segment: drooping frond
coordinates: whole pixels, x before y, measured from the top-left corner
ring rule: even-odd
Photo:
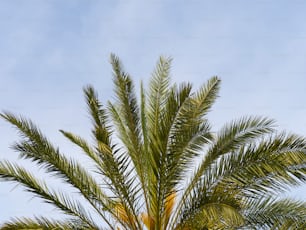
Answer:
[[[191,186],[204,174],[205,170],[209,170],[209,166],[219,157],[225,154],[235,151],[245,144],[253,140],[261,138],[268,133],[271,133],[273,130],[273,125],[274,121],[270,119],[257,117],[245,117],[229,124],[230,125],[225,125],[217,135],[214,142],[211,147],[206,154],[191,183]]]
[[[263,199],[253,200],[248,203],[248,209],[246,209],[246,220],[247,222],[245,226],[250,229],[263,229],[296,230],[302,230],[306,228],[306,203],[301,201],[296,201],[289,199],[278,199],[269,198]]]
[[[197,183],[201,182],[202,177],[207,175],[211,169],[212,164],[219,158],[224,155],[228,153],[233,152],[237,150],[242,146],[247,143],[254,141],[261,138],[265,135],[273,131],[273,120],[265,118],[255,117],[246,117],[230,123],[222,128],[217,134],[213,142],[204,157],[200,165],[191,179],[186,189],[178,206],[178,211],[180,211],[184,204],[185,200],[189,197],[191,192],[193,188],[197,188]],[[180,213],[176,213],[176,217],[174,219],[174,223],[177,219]]]
[[[30,121],[23,118],[19,118],[9,113],[2,113],[1,116],[17,128],[24,140],[18,143],[15,143],[12,148],[18,152],[20,156],[31,160],[39,165],[52,175],[57,176],[78,190],[83,197],[93,206],[102,218],[106,220],[103,214],[99,211],[102,208],[109,206],[110,201],[93,178],[79,163],[74,160],[70,160],[64,156],[45,138],[37,127]]]
[[[268,139],[262,141],[258,144],[249,145],[245,146],[235,153],[232,153],[221,157],[220,161],[217,162],[211,174],[214,175],[214,180],[213,189],[223,191],[225,190],[233,192],[242,196],[253,196],[257,195],[261,197],[272,193],[275,194],[279,194],[284,191],[288,190],[289,186],[294,186],[306,181],[306,142],[305,138],[295,135],[286,135],[283,133],[276,136],[272,136]]]
[[[206,203],[212,199],[227,200],[239,209],[243,209],[247,198],[260,200],[265,196],[273,194],[279,194],[283,191],[288,190],[289,186],[296,185],[305,181],[306,170],[305,169],[306,162],[305,151],[305,138],[295,135],[286,135],[282,133],[278,135],[263,139],[252,144],[242,145],[241,148],[223,155],[213,163],[203,176],[200,183],[192,189],[195,195],[185,199],[183,209],[188,213],[201,206],[199,202]]]
[[[245,117],[224,126],[217,135],[216,140],[213,145],[208,151],[201,165],[199,170],[200,172],[204,169],[216,159],[220,156],[238,149],[244,144],[256,139],[260,138],[269,133],[273,132],[274,121],[270,119],[266,118],[258,117]]]
[[[13,218],[12,220],[2,224],[0,227],[3,230],[8,230],[25,229],[40,230],[51,229],[76,230],[74,229],[83,230],[87,229],[89,230],[93,230],[96,228],[93,228],[80,222],[75,219],[57,220],[49,219],[42,217],[36,217],[34,218]]]
[[[7,181],[12,181],[17,182],[23,185],[26,189],[26,191],[30,192],[36,196],[42,199],[47,203],[51,204],[59,209],[65,213],[75,217],[84,224],[86,224],[90,227],[94,228],[98,227],[94,223],[90,216],[82,205],[78,202],[72,200],[62,193],[52,191],[47,187],[45,183],[43,183],[38,180],[30,173],[25,169],[15,164],[12,164],[7,161],[2,161],[4,162],[0,162],[0,179]]]
[[[24,140],[16,143],[11,147],[18,152],[20,156],[26,158],[24,159],[29,159],[45,168],[47,171],[62,178],[66,181],[70,183],[75,187],[80,189],[84,188],[91,189],[93,188],[88,186],[95,185],[94,179],[88,174],[86,170],[81,167],[77,162],[70,160],[62,155],[41,133],[32,122],[27,120],[23,118],[19,118],[9,113],[0,114],[0,115],[9,122],[17,128]],[[96,186],[95,192],[98,192],[98,186]],[[78,177],[73,176],[78,174]]]

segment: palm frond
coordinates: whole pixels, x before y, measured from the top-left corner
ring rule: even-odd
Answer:
[[[149,200],[150,206],[149,215],[154,215],[156,227],[161,227],[162,221],[161,215],[163,211],[163,202],[165,195],[165,189],[163,188],[164,182],[165,170],[166,149],[167,137],[167,131],[160,126],[160,123],[163,119],[163,115],[166,114],[166,106],[169,95],[170,87],[170,75],[169,77],[170,69],[171,59],[161,57],[158,62],[149,84],[149,88],[147,96],[148,102],[147,100],[145,115],[146,113],[147,129],[147,133],[149,142],[148,149],[148,159],[152,168],[148,168]]]
[[[138,106],[133,83],[129,75],[123,71],[122,65],[120,61],[117,56],[111,55],[111,63],[113,68],[116,99],[115,104],[109,102],[109,108],[114,122],[117,127],[119,138],[123,142],[127,152],[126,152],[133,162],[133,166],[141,186],[146,194],[146,177],[145,173],[146,173],[145,167],[146,157],[145,152],[141,150],[143,150],[143,141],[142,128],[140,114],[140,110]],[[132,190],[137,191],[137,186]]]
[[[258,117],[245,117],[238,120],[225,125],[217,134],[214,140],[211,145],[204,157],[200,165],[193,176],[188,184],[180,202],[179,202],[177,210],[181,210],[183,206],[185,201],[190,195],[192,189],[197,187],[196,185],[207,172],[208,175],[211,168],[212,164],[219,158],[227,153],[234,152],[239,149],[243,145],[252,141],[255,141],[261,138],[265,135],[274,131],[273,127],[274,121],[270,119]],[[178,219],[179,213],[175,214],[174,222]]]
[[[196,105],[197,103],[198,108],[197,110],[199,114],[199,115],[203,116],[207,114],[218,96],[219,91],[220,89],[220,85],[221,81],[218,77],[214,76],[215,77],[210,78],[197,92],[193,97],[193,100]]]
[[[91,117],[93,126],[92,130],[92,134],[94,135],[95,140],[103,143],[107,145],[111,145],[111,138],[112,132],[110,124],[110,118],[109,118],[107,110],[104,109],[101,103],[98,98],[98,94],[97,93],[92,86],[88,86],[83,89],[88,109],[88,111]]]
[[[273,132],[273,125],[274,121],[270,119],[257,117],[246,117],[230,123],[229,125],[225,125],[218,134],[212,146],[208,151],[199,167],[194,176],[192,180],[191,185],[194,183],[204,174],[205,170],[208,170],[210,165],[216,160],[223,155],[238,150],[242,146],[247,143],[251,141],[255,141],[267,134]]]
[[[86,229],[93,230],[95,229],[85,224],[80,222],[75,219],[59,220],[48,219],[43,217],[36,217],[34,218],[13,218],[12,220],[2,224],[0,227],[2,230],[6,230],[27,229],[35,229],[40,230],[55,229],[76,230],[84,230]]]
[[[305,138],[295,135],[287,135],[283,133],[272,137],[256,144],[246,146],[237,152],[222,157],[219,162],[217,162],[212,173],[214,176],[214,184],[217,185],[216,189],[230,191],[230,190],[238,192],[239,191],[242,196],[253,196],[258,195],[262,197],[266,194],[279,194],[284,191],[288,190],[289,186],[295,186],[306,181],[306,169],[305,165],[306,161],[306,142]]]
[[[161,115],[162,111],[165,107],[165,105],[168,95],[170,83],[170,79],[169,75],[171,63],[171,58],[165,58],[161,57],[158,62],[155,70],[152,76],[150,83],[150,87],[148,95],[148,101],[147,114],[148,124],[150,132],[157,134],[158,127],[158,123],[161,119]]]
[[[134,86],[132,81],[129,75],[123,72],[123,68],[119,60],[116,56],[112,55],[111,58],[111,63],[113,67],[114,75],[114,79],[116,98],[116,105],[111,107],[113,112],[115,110],[117,111],[115,113],[120,115],[120,121],[117,116],[113,116],[114,120],[118,123],[123,123],[126,129],[119,129],[119,134],[122,140],[128,149],[129,154],[133,161],[138,174],[142,174],[141,165],[139,161],[142,157],[141,146],[142,142],[141,137],[141,127],[139,115],[139,110],[136,97],[134,90]]]
[[[247,222],[246,227],[257,229],[285,229],[291,230],[296,229],[300,230],[305,229],[306,225],[306,203],[302,201],[296,201],[289,199],[284,199],[266,198],[268,199],[253,200],[247,204],[249,208],[246,211],[246,217]]]
[[[86,141],[80,137],[67,132],[62,131],[62,133],[74,143],[81,147],[85,153],[97,163],[99,170],[97,171],[106,177],[106,183],[115,196],[117,198],[121,201],[127,212],[131,212],[136,215],[135,199],[139,190],[135,185],[133,176],[130,178],[131,171],[128,167],[130,162],[126,155],[118,148],[116,151],[116,146],[111,144],[111,138],[112,132],[109,126],[108,119],[108,115],[106,111],[102,109],[102,106],[97,97],[97,94],[91,86],[84,89],[89,111],[92,118],[94,127],[92,131],[94,135],[96,143],[96,149],[90,148]],[[118,217],[114,210],[110,210],[110,207],[107,206],[103,209],[107,209],[117,221],[124,223]],[[119,71],[119,60],[113,58],[114,71]],[[135,229],[135,222],[134,220],[129,223]],[[112,202],[111,208],[113,208],[116,202]],[[138,226],[139,222],[137,222]]]
[[[148,136],[147,118],[146,116],[146,105],[147,107],[146,100],[147,102],[146,97],[145,90],[143,84],[143,82],[141,82],[140,97],[141,98],[140,103],[140,114],[141,112],[140,118],[142,131],[143,141],[143,151],[146,153],[148,150],[148,141],[149,143]],[[144,163],[147,164],[147,161]]]
[[[53,189],[21,166],[5,161],[0,162],[0,180],[15,182],[22,185],[28,192],[54,206],[68,216],[68,219],[61,221],[39,217],[31,219],[14,219],[1,225],[0,229],[101,229],[96,223],[107,224],[110,229],[141,229],[145,227],[149,230],[164,229],[188,230],[199,229],[203,230],[214,229],[306,229],[306,202],[275,198],[292,187],[306,182],[306,138],[294,134],[278,133],[274,128],[273,120],[262,117],[244,117],[226,124],[219,132],[212,133],[210,124],[206,116],[218,96],[220,85],[220,78],[212,77],[195,92],[190,82],[177,85],[170,82],[171,58],[160,58],[149,82],[148,91],[141,84],[139,104],[131,76],[124,71],[122,64],[117,56],[111,54],[111,63],[113,70],[113,82],[115,86],[115,101],[102,105],[93,86],[88,85],[83,89],[89,115],[91,119],[93,141],[89,142],[82,137],[66,131],[59,130],[67,139],[80,148],[97,169],[93,173],[75,159],[66,156],[46,138],[32,121],[12,114],[8,112],[0,113],[1,117],[17,129],[22,139],[11,146],[23,158],[32,161],[38,168],[71,187],[82,200],[77,200],[65,193]]]
[[[270,119],[261,117],[244,117],[232,122],[224,126],[217,135],[216,140],[213,145],[211,149],[209,149],[202,164],[199,168],[205,168],[220,156],[227,153],[232,152],[240,148],[244,144],[254,140],[258,139],[271,132],[274,131],[274,121]]]
[[[176,176],[179,176],[182,172],[178,169],[177,164],[180,164],[179,159],[180,161],[179,155],[184,153],[183,146],[175,148],[175,142],[183,135],[181,134],[175,136],[174,132],[170,132],[173,128],[173,122],[176,118],[181,106],[188,97],[190,93],[191,89],[191,85],[182,85],[179,92],[177,92],[177,88],[175,86],[170,89],[166,102],[165,107],[165,111],[162,111],[161,118],[158,129],[158,133],[154,134],[156,137],[154,141],[150,140],[151,144],[150,145],[151,158],[150,165],[152,166],[151,173],[154,178],[155,184],[152,180],[152,191],[156,191],[159,190],[159,193],[154,193],[161,197],[159,198],[155,197],[154,199],[160,201],[160,206],[162,206],[164,200],[167,194],[174,190],[175,185],[179,182],[181,178]],[[185,161],[188,161],[187,156]],[[162,207],[159,208],[163,209]]]
[[[190,97],[191,86],[189,85],[183,86],[181,90],[177,90],[178,94],[177,98],[179,98],[178,102],[178,107],[179,109],[175,115],[175,118],[170,122],[172,125],[169,136],[168,143],[169,152],[175,152],[179,153],[174,159],[174,161],[181,161],[187,163],[189,158],[191,161],[196,156],[198,156],[198,151],[202,149],[205,143],[208,143],[212,137],[210,131],[210,127],[208,121],[203,118],[211,106],[218,94],[220,81],[217,77],[213,77],[205,84],[195,96]],[[183,163],[182,167],[177,167],[180,172],[185,165]]]
[[[93,88],[93,87],[89,86],[84,88],[84,92],[89,112],[92,118],[93,125],[92,132],[94,136],[96,144],[95,148],[97,151],[90,149],[86,141],[79,137],[73,136],[67,132],[67,137],[73,142],[83,149],[86,154],[90,157],[101,167],[101,161],[103,157],[99,154],[107,155],[112,153],[112,146],[111,139],[113,131],[112,130],[110,124],[108,111],[103,108],[98,98],[98,95]]]
[[[2,161],[4,162],[0,162],[0,179],[7,181],[12,181],[17,182],[25,186],[26,190],[27,191],[42,199],[47,203],[51,204],[63,211],[65,213],[71,215],[75,217],[82,222],[93,228],[97,227],[93,221],[90,216],[80,203],[76,201],[73,201],[65,195],[61,193],[52,191],[48,188],[47,188],[46,184],[41,182],[35,178],[32,174],[22,167],[15,164],[11,164],[11,163],[7,161]]]
[[[222,229],[234,229],[244,225],[244,217],[234,208],[227,204],[220,202],[217,203],[207,203],[204,205],[192,215],[191,214],[190,219],[188,219],[183,222],[179,223],[175,229],[190,229],[194,230],[199,229],[199,230],[204,229],[213,229],[217,230]]]
[[[96,164],[98,172],[102,173],[102,171],[101,167],[103,164],[101,157],[96,153],[95,149],[94,149],[88,144],[86,140],[85,140],[81,137],[74,134],[73,133],[62,130],[59,131],[72,142],[81,148],[85,154],[91,158]],[[110,151],[112,150],[107,150]],[[105,152],[107,152],[106,150]]]
[[[18,152],[20,156],[31,160],[39,165],[52,175],[56,176],[62,179],[73,187],[79,190],[80,194],[86,198],[89,202],[104,219],[104,215],[99,210],[101,205],[101,210],[110,205],[111,201],[103,192],[97,182],[93,178],[79,163],[74,160],[70,160],[64,156],[49,142],[47,138],[43,136],[41,132],[32,122],[21,117],[19,118],[8,112],[0,115],[6,120],[16,127],[24,140],[13,145],[12,148]]]
[[[120,149],[115,147],[111,142],[112,131],[109,122],[109,116],[108,112],[104,110],[93,87],[89,86],[83,89],[84,91],[89,112],[92,118],[93,126],[92,132],[94,135],[96,143],[96,149],[91,149],[88,145],[86,141],[79,137],[69,133],[63,132],[70,140],[82,148],[84,152],[96,162],[100,173],[106,177],[106,183],[116,198],[120,200],[126,212],[136,214],[136,208],[133,203],[134,203],[138,192],[137,186],[135,187],[133,183],[134,178],[128,178],[132,171],[128,168],[129,160],[127,155],[120,153]],[[118,101],[121,101],[120,108],[121,108],[120,113],[126,114],[124,110],[128,110],[130,105],[130,99],[134,104],[135,96],[131,100],[129,94],[133,87],[132,86],[125,88],[125,84],[129,82],[131,84],[129,77],[124,74],[119,60],[116,56],[112,55],[111,60],[114,72],[114,80],[117,91]],[[129,145],[130,141],[128,137],[132,133],[127,131],[124,126],[119,113],[117,121],[116,116],[117,111],[113,105],[109,102],[109,108],[113,107],[113,113],[111,108],[109,110],[114,122],[120,125],[120,121],[122,126],[120,130],[122,140],[126,137],[124,143],[127,146],[133,146],[127,149],[136,155],[134,145],[134,143]],[[113,210],[117,202],[112,202],[111,209],[105,206],[115,219],[123,225],[127,223],[117,215],[115,211]],[[135,229],[135,219],[130,219],[129,226]],[[140,223],[136,220],[136,225]],[[133,157],[134,160],[139,158]]]
[[[149,143],[148,130],[146,110],[147,103],[146,100],[146,96],[143,85],[143,82],[141,82],[140,95],[140,118],[143,142],[142,146],[143,158],[142,163],[142,167],[144,172],[143,175],[144,181],[142,182],[142,186],[143,192],[146,208],[146,210],[150,210],[149,200],[148,195],[149,197],[148,187],[150,186],[148,186],[150,182],[148,178],[149,178],[152,173],[151,170],[150,160],[149,153],[148,148],[149,150]]]
[[[218,204],[229,207],[237,212],[241,215],[240,210],[242,210],[242,204],[244,203],[237,199],[233,196],[225,191],[217,193],[211,190],[207,186],[207,178],[202,178],[200,182],[193,188],[189,196],[184,199],[183,204],[179,212],[179,216],[172,220],[172,228],[177,225],[181,226],[182,224],[191,220],[208,204],[213,204],[218,205]]]

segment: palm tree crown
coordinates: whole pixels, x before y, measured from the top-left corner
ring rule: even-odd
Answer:
[[[67,219],[55,220],[48,217],[24,218],[16,218],[2,224],[2,229],[102,229],[104,225],[109,229],[146,229],[151,230],[186,229],[306,229],[306,202],[292,200],[288,198],[280,199],[277,195],[306,181],[306,139],[300,136],[276,131],[274,121],[263,117],[245,117],[228,123],[216,133],[212,132],[206,116],[218,95],[220,79],[214,76],[195,92],[190,84],[171,85],[169,77],[171,58],[160,58],[146,91],[141,83],[139,102],[138,102],[131,77],[124,71],[118,58],[111,54],[116,101],[102,105],[93,87],[89,85],[83,89],[92,123],[93,145],[76,134],[61,130],[62,134],[79,147],[95,166],[94,173],[88,170],[76,160],[66,156],[46,138],[31,121],[7,112],[2,112],[1,117],[17,128],[23,138],[13,146],[20,156],[33,162],[48,173],[76,189],[84,202],[72,197],[66,192],[53,189],[20,165],[7,161],[0,162],[0,178],[5,181],[13,181],[23,185],[26,190],[65,213]]]

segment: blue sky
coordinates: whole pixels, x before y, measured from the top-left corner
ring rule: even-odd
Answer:
[[[104,102],[112,98],[112,79],[109,56],[112,51],[122,59],[126,70],[133,76],[137,85],[140,80],[147,81],[159,56],[164,55],[173,57],[172,82],[190,81],[196,86],[205,82],[210,76],[217,75],[223,80],[220,97],[209,116],[216,130],[226,122],[244,115],[263,115],[276,119],[279,130],[283,129],[306,136],[306,0],[255,0],[251,1],[235,0],[187,0],[123,0],[119,1],[95,0],[27,0],[1,0],[0,5],[0,110],[8,110],[18,114],[22,114],[34,120],[52,141],[62,148],[64,152],[71,154],[76,150],[59,134],[58,129],[64,129],[89,136],[89,124],[82,93],[82,87],[87,84],[93,84],[99,92],[100,97]],[[32,199],[31,195],[22,192],[22,188],[9,183],[0,183],[0,222],[14,216],[31,216],[39,214],[57,217],[53,208],[43,204],[37,199]],[[0,120],[0,159],[17,159],[16,154],[8,147],[19,138],[15,131],[4,121]],[[292,196],[306,200],[306,186],[291,193]]]

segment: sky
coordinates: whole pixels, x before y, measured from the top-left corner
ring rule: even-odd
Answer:
[[[160,55],[173,57],[173,62],[171,72],[172,82],[190,81],[197,88],[212,76],[217,75],[222,79],[220,95],[209,116],[215,131],[227,122],[246,115],[258,115],[267,116],[276,120],[279,129],[306,136],[306,0],[255,0],[251,1],[237,0],[111,0],[26,0],[0,0],[0,111],[9,111],[32,119],[50,139],[65,152],[71,156],[76,150],[57,130],[62,129],[89,136],[89,122],[81,88],[90,83],[98,90],[101,100],[105,102],[114,99],[111,69],[108,58],[112,52],[121,58],[126,71],[130,73],[138,86],[140,81],[147,82]],[[41,215],[56,217],[61,215],[55,212],[53,207],[44,204],[30,194],[24,192],[22,187],[12,183],[0,182],[0,223],[13,217]],[[17,132],[7,123],[0,119],[0,159],[18,160],[18,154],[9,148],[18,139]],[[289,193],[291,197],[306,200],[306,185]],[[28,167],[34,167],[30,163],[21,161]]]

